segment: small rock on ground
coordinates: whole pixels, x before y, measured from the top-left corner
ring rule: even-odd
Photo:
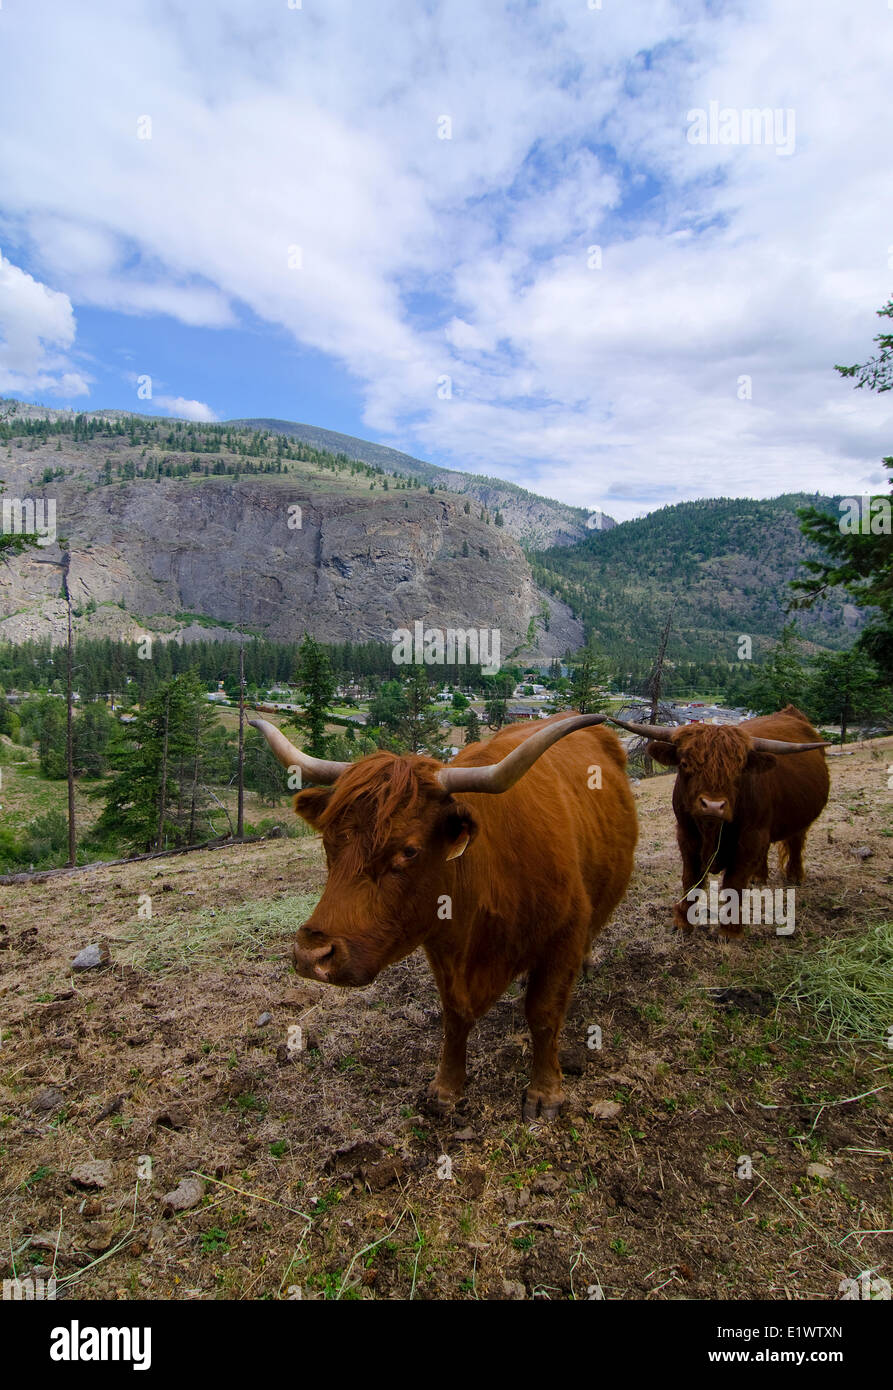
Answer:
[[[597,1101],[589,1107],[589,1112],[595,1119],[608,1120],[614,1119],[621,1113],[622,1107],[620,1103],[609,1100]]]
[[[83,1188],[102,1189],[111,1181],[113,1174],[113,1164],[111,1160],[92,1160],[80,1164],[73,1168],[70,1175],[71,1181],[76,1185]]]
[[[108,949],[99,944],[91,944],[81,950],[77,954],[72,962],[71,969],[80,971],[99,967],[109,963],[109,956]]]
[[[202,1181],[196,1178],[185,1178],[180,1181],[176,1189],[164,1195],[161,1200],[164,1208],[174,1211],[188,1210],[198,1205],[204,1196],[204,1185]]]
[[[64,1095],[58,1087],[47,1087],[40,1092],[32,1103],[32,1109],[37,1112],[44,1112],[48,1113],[59,1109],[64,1103]]]

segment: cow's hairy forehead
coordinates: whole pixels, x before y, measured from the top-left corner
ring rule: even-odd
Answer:
[[[372,852],[409,830],[411,826],[429,818],[449,797],[436,780],[436,773],[440,765],[433,759],[416,756],[399,756],[385,752],[373,754],[348,768],[335,785],[320,823],[326,840],[336,844],[346,839],[359,840]]]
[[[746,735],[734,727],[699,726],[686,726],[676,734],[674,741],[681,756],[687,764],[707,772],[734,773],[744,768],[750,745]]]

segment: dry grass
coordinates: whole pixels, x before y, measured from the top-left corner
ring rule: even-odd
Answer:
[[[302,892],[281,897],[272,901],[246,902],[227,908],[207,908],[196,914],[182,917],[154,917],[128,923],[117,939],[116,960],[135,968],[160,974],[200,968],[231,961],[236,967],[240,960],[259,959],[277,945],[280,953],[286,951],[288,938],[294,934],[295,927],[308,917],[318,898],[318,893]]]
[[[836,1298],[840,1279],[869,1268],[888,1278],[893,1265],[891,1179],[893,1057],[872,1024],[864,1042],[832,1033],[814,998],[776,1003],[779,990],[832,958],[839,964],[878,922],[891,921],[889,742],[832,760],[833,800],[808,842],[794,938],[752,927],[740,942],[679,937],[666,930],[679,878],[668,777],[636,788],[641,831],[634,883],[600,945],[599,969],[577,987],[564,1034],[567,1108],[552,1127],[524,1126],[519,1112],[530,1052],[520,993],[511,989],[472,1034],[468,1096],[454,1116],[434,1119],[422,1106],[439,1047],[439,1002],[423,959],[417,954],[360,991],[334,991],[295,980],[286,943],[324,883],[325,867],[318,840],[283,840],[89,872],[63,880],[0,889],[0,1225],[11,1236],[5,1274],[40,1262],[83,1298],[357,1298],[500,1299],[505,1297],[667,1299]],[[205,1176],[204,1201],[191,1211],[165,1217],[161,1196],[194,1172]],[[79,947],[102,936],[111,943],[112,968],[74,977],[69,964]],[[110,1161],[110,1182],[96,1193],[75,1188],[71,1168],[87,1158]],[[306,1045],[296,1056],[284,1048],[296,1024]],[[753,1158],[753,1180],[736,1176],[740,1155]],[[61,1092],[50,1111],[36,1106],[48,1086]],[[593,1023],[602,1029],[602,1050],[586,1047]],[[136,916],[143,893],[152,899],[151,921]],[[620,1107],[613,1120],[596,1118],[604,1100]],[[829,1165],[831,1179],[808,1175],[814,1161]]]
[[[826,1029],[825,1038],[851,1038],[868,1042],[884,1042],[893,1050],[893,920],[827,944],[802,956],[791,979],[778,996],[778,1008],[792,1007],[799,1014],[806,1012],[816,1016]]]

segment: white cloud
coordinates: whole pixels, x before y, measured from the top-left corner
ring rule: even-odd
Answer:
[[[162,395],[154,398],[156,403],[175,417],[198,422],[213,423],[219,418],[212,409],[204,402],[173,396]]]
[[[627,516],[663,497],[769,493],[796,488],[860,491],[889,447],[890,408],[835,377],[831,364],[867,355],[875,310],[891,293],[888,96],[893,14],[879,3],[859,14],[835,1],[757,0],[746,8],[683,0],[589,10],[582,0],[545,0],[534,6],[453,0],[416,7],[394,0],[370,8],[339,0],[315,8],[246,7],[242,0],[198,0],[175,11],[137,0],[123,13],[98,4],[47,0],[36,17],[26,6],[4,12],[5,75],[0,100],[0,171],[7,219],[44,276],[78,304],[173,316],[188,324],[226,327],[237,305],[344,363],[362,392],[367,428],[399,446]],[[694,146],[686,139],[686,112],[715,100],[724,106],[794,109],[798,144],[790,158],[758,146]],[[753,400],[737,400],[738,377],[752,377]],[[587,268],[587,246],[602,246],[602,269]],[[137,139],[137,119],[152,116],[151,140]],[[452,399],[437,398],[442,375],[453,378]],[[437,139],[440,116],[451,119],[452,139]],[[288,269],[291,246],[300,246],[302,269]]]
[[[0,392],[43,393],[57,396],[72,397],[87,393],[89,388],[84,377],[71,367],[67,354],[75,339],[75,319],[71,303],[67,295],[55,291],[14,265],[0,253]]]

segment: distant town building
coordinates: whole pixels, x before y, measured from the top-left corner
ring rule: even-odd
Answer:
[[[506,722],[511,723],[527,720],[536,720],[548,717],[551,711],[530,705],[509,705],[506,712]]]
[[[750,713],[743,709],[694,702],[690,703],[660,703],[655,719],[656,723],[666,725],[682,725],[695,722],[701,722],[717,724],[737,724],[750,717]],[[650,705],[638,703],[626,705],[618,712],[617,717],[627,722],[648,723],[652,721]]]

